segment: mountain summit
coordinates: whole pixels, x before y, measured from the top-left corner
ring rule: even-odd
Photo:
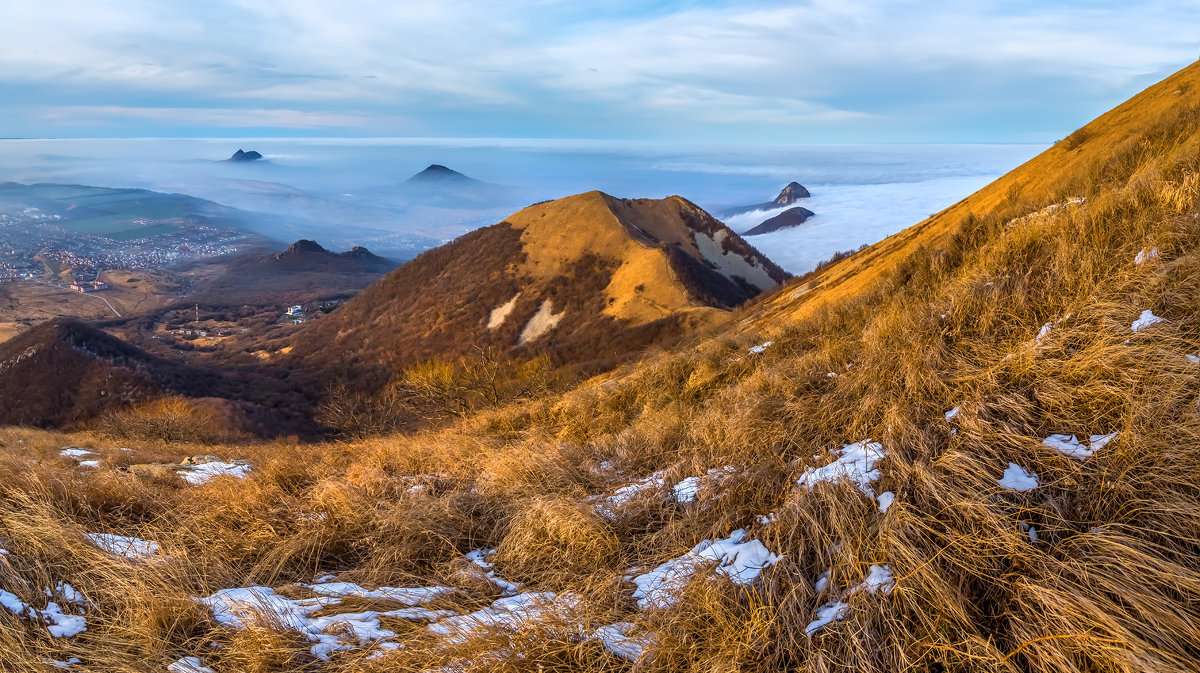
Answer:
[[[778,285],[789,275],[696,205],[678,196],[659,200],[618,198],[595,191],[527,207],[500,223],[470,233],[414,259],[371,286],[328,317],[304,330],[294,342],[296,355],[349,372],[359,365],[368,379],[427,358],[460,354],[479,346],[550,352],[559,363],[616,361],[641,348],[724,318],[728,310]]]
[[[477,183],[478,181],[462,173],[439,164],[431,164],[431,165],[407,179],[408,183],[466,184]]]

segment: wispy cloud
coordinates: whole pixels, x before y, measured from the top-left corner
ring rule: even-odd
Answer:
[[[1024,137],[1031,133],[1065,132],[1158,76],[1195,58],[1200,8],[1192,3],[992,0],[954,5],[909,0],[705,1],[587,3],[556,0],[389,2],[382,0],[213,0],[203,3],[166,3],[149,0],[7,0],[0,9],[0,111],[5,99],[46,112],[23,115],[26,134],[53,133],[57,126],[118,123],[115,112],[87,117],[108,108],[192,110],[186,113],[128,115],[180,134],[209,123],[235,128],[257,119],[302,130],[352,126],[367,134],[671,136],[801,140],[865,138],[875,140]]]

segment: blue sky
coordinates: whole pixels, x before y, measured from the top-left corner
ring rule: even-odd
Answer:
[[[941,2],[818,0],[809,2],[512,0],[507,2],[346,0],[208,0],[195,3],[154,0],[4,0],[0,5],[0,137],[198,137],[353,136],[612,138],[731,143],[914,142],[1050,142],[1200,56],[1200,2],[1139,2],[1003,1]]]

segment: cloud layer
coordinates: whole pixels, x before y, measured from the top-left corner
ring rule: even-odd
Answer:
[[[0,133],[21,136],[221,135],[240,132],[380,136],[532,136],[783,142],[955,140],[1052,140],[1195,57],[1200,6],[1174,2],[981,1],[950,6],[932,2],[837,0],[762,2],[511,0],[505,3],[288,0],[210,0],[204,3],[165,3],[154,0],[6,0],[0,8],[0,107],[9,123]]]

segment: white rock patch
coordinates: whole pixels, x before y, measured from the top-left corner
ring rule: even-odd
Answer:
[[[521,293],[519,292],[507,302],[496,307],[491,311],[487,325],[488,330],[494,330],[502,325],[514,309]]]
[[[551,301],[546,299],[522,330],[518,338],[518,344],[523,344],[541,337],[557,326],[565,314],[565,311],[557,314],[553,313]]]
[[[765,290],[775,287],[776,283],[762,266],[755,259],[748,259],[732,251],[727,252],[723,250],[723,244],[729,232],[723,229],[710,236],[701,232],[694,232],[694,239],[701,256],[716,267],[721,274],[732,280],[736,275],[760,290]]]

